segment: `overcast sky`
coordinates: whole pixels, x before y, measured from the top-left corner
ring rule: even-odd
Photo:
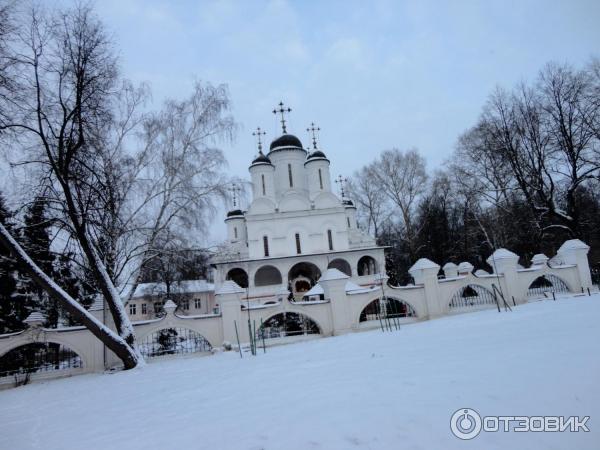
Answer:
[[[235,143],[224,148],[232,173],[247,177],[247,166],[257,151],[251,133],[257,125],[266,130],[269,141],[281,131],[271,111],[281,99],[292,108],[289,130],[309,145],[306,128],[312,120],[321,127],[321,146],[332,162],[332,173],[349,175],[385,149],[418,147],[432,169],[440,166],[452,151],[459,134],[474,123],[488,94],[496,85],[509,86],[523,79],[531,79],[546,62],[553,60],[581,65],[594,54],[600,56],[600,1],[481,1],[477,2],[325,1],[219,1],[97,0],[96,9],[114,35],[122,55],[124,75],[136,81],[149,81],[157,108],[163,98],[188,96],[194,79],[229,85],[235,118],[241,126]]]

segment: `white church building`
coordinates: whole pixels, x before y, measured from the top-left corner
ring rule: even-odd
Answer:
[[[228,239],[218,257],[213,260],[217,290],[228,279],[247,291],[247,296],[254,301],[267,302],[276,300],[283,295],[300,301],[309,293],[311,297],[323,295],[319,289],[313,289],[321,276],[328,268],[336,268],[358,285],[369,286],[375,284],[377,275],[385,271],[384,248],[376,245],[375,240],[359,228],[356,219],[356,208],[352,201],[344,197],[340,198],[333,192],[329,158],[318,147],[314,134],[312,151],[305,151],[299,137],[286,133],[284,121],[284,134],[271,141],[268,154],[263,154],[260,128],[256,134],[259,138],[259,153],[249,166],[253,198],[245,212],[237,208],[227,213],[226,223]]]

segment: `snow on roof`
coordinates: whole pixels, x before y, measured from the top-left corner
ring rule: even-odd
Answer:
[[[209,283],[203,279],[201,280],[184,280],[172,283],[170,292],[179,294],[188,293],[213,292],[215,288],[213,283]],[[154,282],[152,283],[143,283],[138,285],[134,293],[133,298],[137,298],[147,296],[157,295],[166,293],[166,284],[163,282]]]
[[[316,285],[312,287],[309,291],[304,294],[304,297],[307,297],[320,295],[324,295],[324,291],[322,287],[322,286],[317,283]]]
[[[342,279],[346,279],[350,278],[350,277],[339,270],[335,268],[331,268],[326,270],[326,271],[323,275],[319,280],[319,282],[326,281]]]
[[[582,241],[578,239],[572,239],[564,242],[559,249],[558,252],[559,253],[569,250],[576,250],[580,249],[589,250],[590,248],[589,246]]]
[[[506,249],[502,248],[500,248],[495,251],[488,259],[488,261],[492,261],[495,260],[497,261],[505,259],[517,259],[518,261],[518,255]]]
[[[458,268],[458,267],[455,263],[451,262],[447,262],[442,268],[443,270],[454,269]]]
[[[477,276],[485,276],[490,275],[490,273],[484,270],[480,269],[475,272],[476,277]]]
[[[33,311],[33,312],[29,314],[27,318],[23,321],[26,323],[41,322],[45,322],[46,320],[46,316],[42,314],[43,313],[37,311]]]
[[[426,258],[420,258],[414,265],[410,267],[409,272],[417,270],[430,269],[439,269],[440,267],[439,265],[430,260]]]
[[[246,291],[238,285],[238,284],[231,280],[226,280],[221,287],[217,290],[216,295],[220,295],[238,293],[243,293]]]

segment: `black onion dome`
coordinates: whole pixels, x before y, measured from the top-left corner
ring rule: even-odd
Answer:
[[[326,160],[326,155],[321,151],[319,150],[317,150],[313,152],[308,156],[308,159],[319,158],[325,158]]]
[[[282,147],[295,147],[303,149],[302,143],[296,136],[289,134],[284,134],[273,141],[270,145],[270,149],[271,151],[277,148]]]
[[[252,161],[252,165],[257,164],[271,164],[271,162],[269,158],[261,152],[260,152],[258,156]]]
[[[234,216],[243,216],[243,212],[241,210],[237,209],[238,210],[233,210],[228,212],[227,215],[228,218]]]

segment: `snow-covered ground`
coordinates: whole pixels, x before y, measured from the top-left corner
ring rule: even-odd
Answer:
[[[90,375],[36,384],[0,392],[0,450],[28,449],[147,449],[380,449],[596,449],[600,448],[600,295],[539,302],[515,308],[513,312],[482,311],[413,324],[393,332],[371,331],[277,347],[255,357],[230,352],[210,357],[196,357],[155,362],[139,370],[112,374]],[[590,416],[588,433],[482,433],[472,441],[462,441],[450,434],[450,416],[461,407],[474,408],[483,416],[566,415]]]

